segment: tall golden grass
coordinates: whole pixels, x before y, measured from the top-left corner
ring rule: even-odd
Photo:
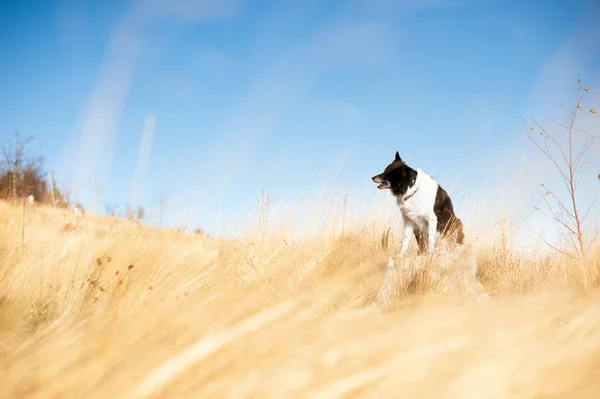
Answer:
[[[443,294],[426,278],[420,279],[417,287],[400,286],[391,307],[381,307],[376,298],[396,236],[387,236],[388,221],[359,225],[347,230],[322,229],[321,233],[292,239],[282,231],[227,240],[141,226],[121,220],[88,216],[67,226],[59,211],[41,206],[26,209],[0,202],[0,398],[349,398],[600,398],[600,295],[583,291],[581,268],[565,257],[543,251],[525,256],[512,250],[506,239],[509,229],[489,245],[475,247],[479,278],[492,300],[475,303]],[[597,261],[591,261],[586,278],[597,275]]]

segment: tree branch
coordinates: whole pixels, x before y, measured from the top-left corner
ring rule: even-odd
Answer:
[[[599,195],[594,198],[594,199],[588,207],[583,216],[581,220],[581,224],[585,220],[588,214],[592,208],[593,206],[600,197],[600,195]]]
[[[567,225],[564,221],[558,217],[552,207],[547,200],[546,197],[541,191],[536,184],[532,181],[530,177],[525,173],[526,176],[538,192],[544,201],[549,210],[552,214],[552,217],[549,216],[542,212],[544,215],[559,222],[564,227],[573,232],[573,229]],[[560,205],[564,207],[559,201]]]
[[[551,244],[537,233],[529,223],[520,215],[519,216],[525,223],[536,236],[543,242],[551,248],[560,253],[573,259],[578,260],[578,258],[573,256],[570,254],[558,248]]]
[[[554,165],[562,178],[567,190],[569,190],[568,177],[561,167],[556,161],[550,151],[546,144],[546,149],[542,148],[532,136],[531,137],[530,131],[526,123],[525,124],[528,136],[533,143]],[[550,137],[552,136],[547,136]]]
[[[549,133],[533,118],[532,119],[534,123],[541,131],[541,132],[555,144],[561,153],[565,162],[568,163],[566,154],[562,148],[562,147],[556,140],[553,136],[553,135]]]

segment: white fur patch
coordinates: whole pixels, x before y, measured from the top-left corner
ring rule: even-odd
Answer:
[[[396,196],[398,206],[402,214],[404,230],[401,253],[405,254],[408,248],[410,237],[414,237],[413,232],[415,228],[428,235],[428,252],[432,252],[435,247],[435,242],[437,230],[437,218],[434,212],[434,205],[439,185],[435,179],[420,169],[416,169],[417,173],[417,177],[414,185],[402,196]]]

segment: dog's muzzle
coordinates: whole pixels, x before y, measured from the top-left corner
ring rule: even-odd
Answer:
[[[390,188],[390,185],[388,181],[384,180],[382,176],[381,175],[377,175],[377,176],[372,177],[373,182],[377,183],[378,185],[378,189],[386,189]]]

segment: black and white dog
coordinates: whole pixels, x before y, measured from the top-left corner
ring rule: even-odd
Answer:
[[[413,169],[404,163],[396,151],[395,160],[381,173],[371,178],[377,184],[379,189],[390,189],[402,214],[404,230],[401,254],[405,254],[408,248],[410,237],[413,233],[419,247],[419,252],[433,252],[435,248],[436,233],[439,232],[442,237],[454,236],[455,243],[462,244],[464,240],[463,227],[461,220],[456,217],[451,200],[448,194],[433,177],[419,169]]]

